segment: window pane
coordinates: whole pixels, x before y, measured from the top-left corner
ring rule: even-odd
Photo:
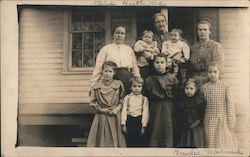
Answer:
[[[129,20],[131,17],[132,16],[128,13],[124,13],[124,11],[115,11],[111,14],[111,18],[114,19],[124,19],[122,20],[126,19]]]
[[[73,33],[72,36],[72,49],[82,49],[82,33]]]
[[[105,33],[95,33],[95,49],[98,51],[104,46],[105,42]]]
[[[96,13],[94,18],[95,20],[95,22],[104,22],[104,14],[105,16],[104,12],[99,12],[97,13]]]
[[[83,63],[83,67],[92,67],[93,65],[93,56],[92,58],[93,51],[90,49],[86,49],[84,52]]]
[[[79,13],[75,12],[77,13],[72,13],[72,21],[73,25],[75,23],[80,23],[81,21],[81,13]]]
[[[83,62],[84,66],[83,64],[84,67],[89,67],[93,65],[93,60],[92,62],[93,56],[92,58],[93,50],[93,45],[94,47],[93,42],[94,44],[93,37],[93,33],[84,33],[83,36],[84,36],[83,45],[84,49],[83,47],[83,56],[84,56],[83,60],[84,64]]]
[[[74,50],[73,48],[72,53],[72,67],[82,67],[83,63],[82,65],[82,53],[81,49],[76,49]]]
[[[86,23],[76,23],[72,24],[72,31],[85,32],[94,32],[103,31],[105,30],[104,26],[104,22],[90,22]]]
[[[93,48],[94,44],[93,46],[94,41],[93,37],[94,33],[83,33],[84,35],[83,46],[84,44],[84,50],[88,49],[92,49],[93,51]]]
[[[97,13],[92,11],[93,12],[86,12],[82,11],[80,15],[79,12],[74,12],[72,15],[72,31],[92,32],[103,31],[105,30],[104,25],[104,12]]]
[[[82,11],[76,10],[78,11],[72,11],[72,17],[71,24],[72,28],[71,32],[72,36],[72,50],[71,48],[72,56],[72,67],[93,67],[95,64],[96,57],[101,48],[104,46],[105,42],[105,22],[104,24],[105,15],[103,10],[98,12],[89,10],[80,10]]]
[[[92,23],[94,20],[94,16],[92,12],[92,14],[90,13],[85,13],[87,12],[83,13],[83,22],[86,23]]]
[[[93,56],[93,61],[94,61],[93,65],[95,65],[96,57],[101,48],[105,45],[105,33],[95,33],[95,39],[94,48],[95,50]]]

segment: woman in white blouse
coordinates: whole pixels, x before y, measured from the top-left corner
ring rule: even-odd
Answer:
[[[112,31],[113,37],[113,43],[109,44],[108,44],[101,49],[97,56],[95,68],[92,75],[91,82],[91,86],[96,82],[100,80],[101,78],[102,66],[105,61],[112,61],[116,63],[118,68],[115,75],[115,79],[121,80],[123,82],[125,89],[127,95],[130,91],[130,85],[129,81],[131,77],[131,76],[136,77],[141,77],[139,71],[139,70],[134,52],[132,48],[124,44],[125,39],[126,35],[126,30],[124,26],[116,26],[114,30]]]

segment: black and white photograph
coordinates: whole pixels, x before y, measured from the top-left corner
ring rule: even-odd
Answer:
[[[2,0],[0,4],[1,36],[1,153],[3,157],[30,156],[34,157],[47,156],[226,156],[249,156],[249,110],[249,51],[249,30],[250,26],[249,1],[245,0],[194,1],[170,0],[165,1],[161,0],[152,1],[148,0],[96,0],[92,1],[84,0],[39,0]]]

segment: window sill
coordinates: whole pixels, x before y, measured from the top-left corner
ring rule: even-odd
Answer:
[[[91,75],[93,72],[94,68],[93,67],[91,68],[87,68],[81,69],[83,68],[75,69],[71,69],[71,71],[64,71],[60,74],[65,75],[79,75],[84,74]]]

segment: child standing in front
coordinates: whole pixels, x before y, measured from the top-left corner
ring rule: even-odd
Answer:
[[[132,78],[131,83],[131,93],[125,96],[122,111],[121,120],[122,130],[125,134],[127,146],[130,147],[140,147],[145,146],[145,138],[144,136],[147,125],[149,118],[149,105],[147,97],[143,96],[142,93],[142,89],[144,81],[140,78],[134,79],[136,78]]]
[[[160,53],[155,56],[153,66],[154,64],[155,73],[149,76],[146,80],[145,87],[146,95],[149,99],[150,121],[149,120],[150,128],[150,136],[149,146],[154,147],[166,147],[170,148],[173,147],[173,142],[174,134],[173,127],[174,109],[173,102],[176,90],[178,86],[178,82],[174,74],[170,74],[169,68],[171,67],[172,63],[166,55],[162,53]]]
[[[179,123],[178,121],[180,128],[178,129],[180,132],[180,139],[178,147],[191,148],[204,148],[205,146],[204,134],[203,123],[205,108],[205,104],[206,104],[203,96],[199,91],[197,87],[197,84],[194,79],[190,78],[185,82],[184,87],[184,91],[182,92],[177,104],[178,106],[178,115]]]
[[[150,62],[152,62],[153,58],[156,54],[160,52],[157,46],[157,42],[155,41],[154,40],[154,36],[153,32],[149,30],[145,30],[143,33],[142,40],[139,40],[135,43],[134,48],[135,53],[137,57],[138,65],[139,69],[140,67],[140,72],[142,77],[144,80],[150,75],[152,71],[152,67],[150,67]]]
[[[122,133],[120,120],[121,121],[120,114],[122,107],[124,95],[125,90],[124,89],[122,82],[118,80],[114,80],[113,78],[115,74],[117,66],[114,62],[110,61],[106,61],[102,66],[102,76],[100,80],[93,85],[90,94],[90,106],[94,109],[95,113],[94,119],[89,133],[87,144],[88,147],[126,147],[125,137]]]
[[[188,45],[183,41],[182,40],[182,34],[183,34],[182,30],[181,30],[177,28],[173,28],[170,34],[170,40],[164,42],[162,48],[162,53],[163,53],[169,56],[168,57],[173,59],[174,67],[174,72],[177,76],[178,71],[180,75],[180,80],[184,83],[186,78],[187,66],[187,64],[186,64],[190,57],[190,49]]]
[[[208,67],[208,76],[209,82],[205,84],[201,87],[201,90],[204,94],[207,104],[205,112],[204,123],[204,127],[206,140],[209,148],[222,148],[237,149],[237,141],[234,130],[235,128],[236,118],[233,100],[229,87],[220,81],[219,76],[220,70],[219,72],[219,67],[216,63],[212,62]]]

